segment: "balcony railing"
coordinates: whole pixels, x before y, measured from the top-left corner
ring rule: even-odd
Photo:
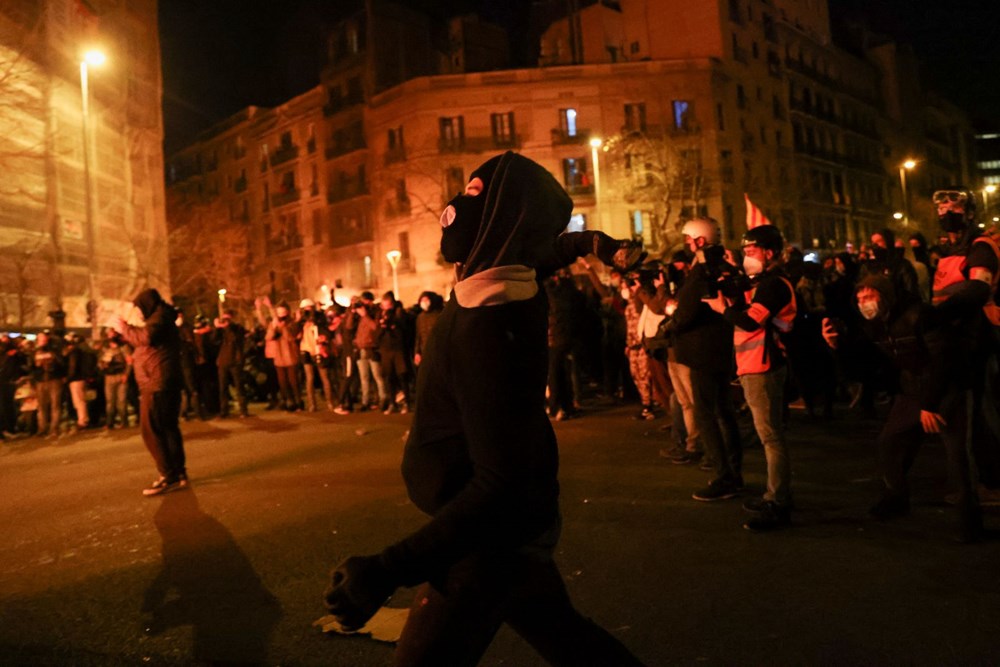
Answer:
[[[566,185],[566,191],[572,196],[589,196],[594,194],[594,184],[577,184],[575,185]]]
[[[403,201],[392,199],[386,203],[385,210],[386,217],[391,218],[409,216],[411,213],[411,204],[408,199]]]
[[[274,207],[279,207],[300,200],[300,192],[296,189],[291,189],[289,191],[272,195],[271,200],[271,205]]]
[[[358,136],[336,142],[331,146],[326,147],[324,153],[326,159],[332,159],[367,147],[363,136]]]
[[[553,145],[577,145],[586,144],[589,140],[592,132],[588,129],[577,130],[575,134],[570,134],[565,130],[561,128],[555,128],[550,131]]]
[[[384,164],[387,165],[405,161],[406,159],[406,151],[404,146],[398,146],[391,148],[385,153],[384,160]]]
[[[266,251],[268,255],[274,254],[290,250],[298,249],[303,247],[303,239],[301,235],[297,233],[291,233],[293,234],[277,236],[266,240]]]
[[[348,182],[329,189],[327,195],[327,199],[328,203],[334,203],[369,194],[369,191],[367,183]]]
[[[289,146],[284,146],[276,150],[270,157],[270,165],[273,167],[298,157],[298,147],[293,145]]]

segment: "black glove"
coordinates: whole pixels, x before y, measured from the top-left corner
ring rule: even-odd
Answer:
[[[324,596],[327,609],[347,631],[355,631],[364,626],[367,622],[389,598],[398,586],[378,556],[355,556],[345,560],[333,571],[331,585]]]
[[[624,271],[628,271],[641,264],[648,254],[643,251],[642,242],[633,240],[618,240],[598,231],[593,238],[593,253],[606,265]]]

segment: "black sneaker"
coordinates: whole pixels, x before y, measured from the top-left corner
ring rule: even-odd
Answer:
[[[692,494],[692,498],[699,501],[710,502],[729,499],[738,496],[738,491],[734,484],[730,481],[717,479],[710,482],[708,486]]]
[[[160,495],[182,488],[186,487],[186,480],[184,487],[181,486],[180,480],[169,481],[166,477],[160,477],[142,492],[144,496],[149,497]]]
[[[699,470],[707,472],[713,472],[715,469],[715,464],[707,458],[703,458],[699,466]]]
[[[676,457],[680,456],[686,453],[686,451],[683,446],[677,445],[669,449],[661,448],[658,453],[660,457],[668,459],[672,459]]]
[[[900,517],[909,513],[910,509],[909,499],[903,494],[885,493],[869,510],[870,515],[878,520],[883,521]]]
[[[690,465],[698,463],[703,459],[703,452],[693,452],[685,451],[671,458],[671,462],[676,465]]]
[[[756,516],[748,520],[743,524],[744,528],[756,532],[764,532],[791,526],[791,510],[787,507],[782,506],[770,501],[763,501],[761,505],[759,512]]]

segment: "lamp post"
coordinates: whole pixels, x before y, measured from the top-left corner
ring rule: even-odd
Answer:
[[[89,98],[89,66],[101,66],[107,59],[101,51],[91,50],[85,53],[80,64],[82,126],[86,228],[86,238],[88,254],[88,309],[91,313],[91,331],[92,339],[96,340],[100,332],[100,325],[97,315],[97,306],[98,296],[96,282],[95,234],[93,214],[92,189],[90,169]]]
[[[984,216],[989,217],[989,197],[997,191],[997,184],[989,184],[984,187],[983,191],[984,195]]]
[[[386,253],[386,257],[390,264],[392,270],[393,288],[393,293],[396,299],[399,300],[399,293],[397,269],[398,264],[403,254],[398,250],[392,250]]]
[[[598,150],[602,145],[602,140],[598,137],[592,137],[589,142],[591,147],[594,178],[594,195],[595,199],[594,210],[599,223],[599,227],[603,230],[603,212],[600,207],[600,192],[601,194],[600,181],[599,158]]]
[[[226,297],[227,291],[225,288],[217,290],[219,303],[218,305],[219,315],[220,319],[224,313],[224,305]]]
[[[899,170],[903,203],[903,222],[904,226],[908,226],[909,222],[909,208],[906,184],[906,172],[913,169],[916,165],[916,162],[912,159],[906,159],[900,166]]]

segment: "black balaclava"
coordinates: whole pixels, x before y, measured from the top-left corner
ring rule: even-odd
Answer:
[[[483,189],[478,196],[458,195],[442,215],[443,232],[441,246],[442,254],[447,261],[460,263],[459,279],[496,267],[518,265],[536,269],[544,259],[551,255],[556,238],[567,226],[573,205],[572,200],[562,187],[544,167],[525,157],[509,151],[485,162],[470,175],[470,180],[479,176],[483,183]]]
[[[483,219],[489,186],[503,155],[490,159],[475,170],[469,177],[470,182],[478,176],[483,182],[482,192],[475,196],[459,193],[447,204],[454,208],[454,218],[448,223],[449,212],[447,206],[441,220],[443,228],[441,243],[441,252],[445,260],[451,263],[464,263],[472,249]]]
[[[133,302],[136,307],[138,307],[144,319],[148,319],[156,310],[163,301],[162,297],[156,289],[147,289],[139,294]]]

